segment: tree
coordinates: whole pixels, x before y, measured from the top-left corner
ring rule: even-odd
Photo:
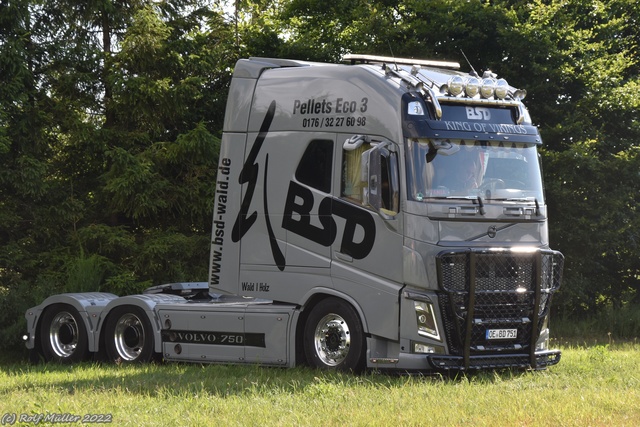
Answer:
[[[568,314],[594,314],[606,306],[619,307],[631,301],[639,302],[640,274],[639,221],[638,210],[640,179],[638,172],[640,83],[638,69],[640,32],[638,22],[640,7],[637,2],[628,0],[539,0],[535,2],[516,0],[472,1],[438,0],[379,0],[368,2],[353,0],[337,3],[312,0],[293,0],[285,5],[280,16],[291,39],[282,50],[302,59],[338,59],[343,52],[353,52],[421,58],[456,60],[464,64],[467,59],[478,71],[489,68],[530,94],[525,101],[545,140],[543,155],[552,244],[566,255],[565,284],[555,305]]]
[[[520,16],[527,24],[519,26],[520,38],[515,34],[512,38],[530,49],[519,49],[520,53],[547,51],[548,64],[540,61],[530,68],[540,70],[540,76],[549,75],[550,86],[539,77],[536,87],[538,95],[532,101],[531,111],[543,124],[541,129],[547,148],[545,159],[548,202],[550,207],[551,235],[556,245],[567,257],[564,289],[560,293],[559,305],[566,314],[595,314],[606,307],[619,308],[638,297],[637,290],[640,286],[640,248],[638,244],[639,217],[638,212],[640,177],[637,172],[640,131],[637,114],[640,98],[638,94],[638,29],[633,20],[640,10],[637,3],[625,1],[606,2],[577,0],[568,2],[553,1],[528,10],[520,8]]]
[[[194,0],[163,2],[99,0],[81,4],[61,0],[42,4],[28,0],[12,3],[2,10],[3,47],[0,62],[13,73],[3,73],[2,110],[0,117],[0,194],[0,218],[7,220],[0,224],[0,291],[3,295],[1,324],[4,343],[15,343],[26,307],[42,300],[45,295],[74,290],[99,290],[118,293],[138,292],[152,283],[187,280],[204,280],[207,276],[210,224],[217,165],[217,148],[230,74],[235,58],[233,33],[218,11],[211,10]]]
[[[231,71],[238,57],[271,56],[334,62],[348,52],[450,60],[466,63],[465,56],[477,71],[489,68],[530,94],[525,101],[544,138],[543,158],[552,245],[566,255],[565,283],[555,304],[566,315],[594,315],[604,308],[640,303],[639,124],[639,80],[640,4],[633,0],[469,0],[347,0],[339,2],[312,0],[241,0],[230,17],[214,3],[203,0],[92,0],[79,3],[66,0],[16,0],[0,3],[0,337],[5,344],[14,344],[22,325],[24,309],[51,294],[67,290],[100,290],[121,293],[138,292],[147,285],[176,280],[205,280],[206,273],[218,146]]]

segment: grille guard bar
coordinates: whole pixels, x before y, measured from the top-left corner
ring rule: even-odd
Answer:
[[[536,352],[536,345],[543,321],[548,315],[552,294],[560,287],[564,257],[560,252],[534,248],[527,251],[492,249],[465,248],[465,249],[441,251],[437,256],[438,283],[442,292],[441,307],[447,313],[444,318],[450,318],[445,331],[452,356],[429,356],[429,362],[437,369],[468,369],[497,366],[508,367],[512,366],[537,368],[557,364],[560,358],[560,351]],[[482,354],[478,330],[488,324],[512,325],[515,319],[506,313],[504,308],[524,312],[518,322],[530,325],[517,344],[523,347],[519,350],[510,343]],[[513,304],[511,299],[517,299],[520,304]],[[505,296],[509,298],[508,303],[502,300]],[[496,364],[491,361],[501,360]]]
[[[535,363],[531,363],[531,356],[527,354],[493,355],[489,355],[473,356],[468,359],[458,356],[436,355],[429,355],[427,358],[430,364],[434,369],[443,370],[469,370],[492,369],[523,368],[542,369],[559,363],[562,353],[558,350],[535,352]]]

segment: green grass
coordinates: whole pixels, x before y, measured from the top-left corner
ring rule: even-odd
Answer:
[[[46,364],[32,366],[22,362],[5,362],[0,365],[0,417],[6,413],[27,414],[66,413],[74,415],[97,414],[112,414],[114,425],[219,426],[344,426],[388,426],[636,426],[640,416],[640,344],[636,342],[611,346],[565,347],[560,364],[540,372],[486,372],[454,378],[384,375],[371,372],[361,376],[321,372],[305,368],[285,369],[214,365],[158,364],[135,366],[98,365],[89,363],[73,366]]]
[[[628,341],[640,336],[640,306],[628,304],[618,309],[611,307],[606,307],[600,310],[597,315],[593,315],[589,316],[585,315],[565,319],[552,317],[551,322],[551,330],[552,336],[559,337],[571,337],[588,342],[593,342],[605,338],[605,342]]]

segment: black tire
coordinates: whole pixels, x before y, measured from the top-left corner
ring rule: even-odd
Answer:
[[[104,340],[106,353],[108,360],[117,363],[146,363],[153,359],[154,355],[154,335],[151,323],[145,311],[139,307],[135,306],[123,306],[115,308],[110,312],[106,321],[104,332]]]
[[[61,363],[74,363],[83,361],[87,359],[89,354],[88,347],[88,336],[86,326],[77,309],[67,304],[52,304],[50,307],[46,308],[42,316],[39,330],[40,338],[40,345],[45,361],[51,361]]]
[[[358,373],[364,369],[366,344],[362,325],[358,315],[354,308],[343,300],[331,297],[321,301],[311,310],[304,327],[303,344],[307,362],[310,366],[321,369],[334,370]]]

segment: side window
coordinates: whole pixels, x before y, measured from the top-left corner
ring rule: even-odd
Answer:
[[[369,161],[369,170],[370,180],[374,179],[379,182],[378,189],[370,188],[369,204],[381,213],[390,216],[395,216],[399,208],[399,187],[397,157],[396,153],[392,152],[385,148],[380,148],[371,153]]]
[[[326,193],[331,193],[331,187],[332,166],[333,154],[333,141],[329,140],[312,140],[309,144],[296,170],[295,177],[298,181],[304,184]]]
[[[381,200],[382,204],[381,208],[384,209],[386,214],[390,215],[394,215],[398,212],[399,198],[397,172],[397,165],[395,153],[388,153],[383,153],[381,161]]]
[[[362,204],[367,186],[367,177],[363,176],[362,159],[362,154],[371,147],[369,144],[363,144],[352,150],[343,150],[342,175],[341,192],[341,196],[355,202]]]
[[[347,199],[362,205],[371,207],[388,216],[395,216],[399,208],[399,193],[397,157],[395,152],[390,151],[392,144],[387,141],[373,140],[366,136],[355,135],[344,143],[342,170],[341,196]]]

